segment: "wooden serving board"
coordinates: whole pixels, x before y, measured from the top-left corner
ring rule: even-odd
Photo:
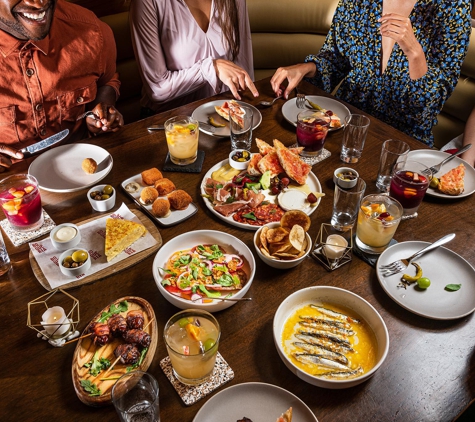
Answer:
[[[111,392],[116,380],[111,380],[101,381],[101,378],[107,373],[106,378],[110,378],[119,377],[126,373],[127,365],[118,362],[109,372],[103,371],[96,377],[92,376],[84,365],[92,359],[95,352],[99,350],[98,358],[103,357],[109,359],[112,364],[116,359],[114,351],[117,346],[124,343],[123,339],[112,337],[112,340],[102,347],[96,346],[93,342],[91,336],[79,340],[76,347],[73,357],[72,366],[72,375],[73,383],[77,396],[84,404],[96,407],[105,406],[111,404]],[[139,297],[127,296],[116,300],[99,312],[90,322],[97,321],[103,312],[108,311],[112,303],[117,305],[126,299],[129,305],[127,312],[121,312],[122,316],[126,317],[128,311],[135,310],[139,310],[143,311],[144,317],[144,326],[151,322],[145,330],[151,337],[151,343],[141,365],[135,369],[145,371],[149,368],[152,361],[157,347],[158,329],[153,309],[147,301]],[[101,396],[92,396],[84,390],[81,384],[81,380],[89,380],[97,386],[101,391]],[[85,335],[90,324],[89,322],[81,335]]]
[[[97,272],[78,280],[74,280],[60,287],[63,289],[67,289],[95,282],[100,280],[112,274],[115,274],[140,262],[158,250],[162,245],[162,238],[157,228],[147,216],[139,210],[135,209],[130,209],[131,212],[135,214],[157,242],[154,246],[130,256]],[[29,260],[35,276],[40,283],[46,290],[50,291],[53,289],[41,269],[36,260],[32,251],[30,249],[29,256]],[[102,215],[77,223],[79,227],[84,224],[103,217]],[[111,271],[111,267],[113,267],[113,271]]]

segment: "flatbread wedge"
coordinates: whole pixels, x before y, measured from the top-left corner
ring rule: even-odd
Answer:
[[[440,177],[438,186],[438,190],[444,194],[456,196],[462,194],[464,190],[464,185],[465,167],[462,162],[458,167],[452,169],[444,175]]]
[[[229,121],[229,114],[232,110],[232,118],[240,127],[244,127],[243,118],[245,112],[235,100],[231,100],[229,101],[225,101],[222,106],[215,106],[215,110],[220,116]]]
[[[120,219],[108,218],[106,221],[105,253],[108,261],[110,261],[140,238],[146,234],[146,228],[141,224],[132,221]]]
[[[279,417],[277,418],[276,422],[291,422],[292,418],[292,408],[291,406],[288,410]]]
[[[311,166],[303,161],[296,155],[291,152],[278,140],[274,138],[274,146],[280,162],[287,175],[301,185],[303,185],[306,183],[307,177],[311,170]]]

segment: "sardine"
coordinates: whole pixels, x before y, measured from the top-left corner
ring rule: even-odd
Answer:
[[[306,364],[312,364],[320,366],[327,368],[337,369],[342,371],[352,369],[347,366],[333,360],[329,359],[317,354],[303,353],[293,353],[293,356],[299,361]]]
[[[324,347],[325,348],[332,351],[341,353],[354,352],[353,348],[344,344],[340,344],[329,341],[324,338],[319,337],[306,334],[302,331],[300,334],[296,334],[295,337],[303,342]]]
[[[315,309],[316,309],[323,314],[335,319],[346,322],[353,322],[358,324],[362,322],[361,321],[336,311],[331,310],[318,305],[311,304],[310,306]]]
[[[349,336],[352,336],[356,333],[352,330],[348,330],[348,329],[330,325],[322,324],[317,323],[309,321],[299,321],[299,324],[305,327],[308,327],[317,330],[333,333],[336,335],[340,335],[344,337],[345,338]]]
[[[332,342],[340,344],[345,345],[348,347],[352,347],[349,341],[347,340],[346,336],[342,336],[337,334],[332,333],[321,330],[317,330],[306,327],[305,328],[304,330],[299,330],[299,333],[304,334],[310,335],[325,339]]]
[[[317,324],[319,324],[348,329],[351,329],[351,324],[347,322],[339,321],[329,318],[325,316],[320,317],[310,316],[300,315],[299,317],[304,320],[309,322],[313,322]]]
[[[326,358],[339,362],[343,364],[348,364],[348,360],[346,356],[341,353],[329,350],[322,346],[303,342],[294,342],[293,345],[300,349],[312,354],[318,354]]]
[[[364,370],[360,367],[356,369],[348,371],[334,371],[316,375],[318,377],[320,377],[328,379],[346,379],[358,376],[359,375],[363,374]]]

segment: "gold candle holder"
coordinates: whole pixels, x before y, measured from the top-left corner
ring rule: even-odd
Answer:
[[[351,261],[352,259],[353,237],[351,228],[344,232],[338,231],[330,224],[322,223],[319,232],[315,241],[313,250],[310,254],[310,256],[322,264],[327,270],[332,271]]]
[[[79,301],[68,293],[61,289],[56,289],[29,302],[28,307],[27,326],[37,332],[37,337],[47,341],[55,347],[62,347],[65,342],[79,336],[79,331],[75,330],[80,320],[79,311]]]

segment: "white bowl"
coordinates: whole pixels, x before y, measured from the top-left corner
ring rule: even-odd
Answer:
[[[77,250],[85,250],[81,248],[72,248],[65,251],[60,255],[59,260],[59,265],[61,272],[65,275],[69,277],[76,277],[87,273],[91,266],[91,258],[88,252],[88,257],[84,264],[79,267],[73,268],[67,268],[62,265],[65,258],[73,254]]]
[[[81,234],[79,230],[79,227],[74,224],[70,223],[64,223],[55,227],[50,233],[50,239],[54,248],[60,251],[62,251],[73,248],[78,245],[81,240]],[[63,228],[71,228],[76,231],[75,236],[68,240],[62,240],[56,236],[61,229],[61,233]]]
[[[307,247],[304,255],[296,259],[286,260],[272,259],[264,255],[261,251],[259,246],[261,245],[260,236],[263,226],[255,232],[253,243],[258,255],[263,262],[272,267],[279,269],[289,269],[295,267],[301,263],[308,255],[312,249],[312,241],[310,235],[306,232]],[[265,225],[270,228],[280,227],[280,222],[273,222]]]
[[[334,172],[333,179],[334,183],[339,185],[341,187],[346,189],[351,188],[355,186],[359,175],[357,171],[351,168],[347,167],[340,167],[342,168],[337,168]],[[344,180],[337,176],[339,174],[344,174],[349,172],[351,176],[350,180]]]
[[[216,312],[228,308],[237,302],[231,301],[215,300],[209,303],[203,303],[193,302],[169,293],[161,284],[163,278],[158,267],[165,268],[167,260],[177,251],[185,249],[189,249],[200,244],[216,244],[222,247],[229,253],[235,253],[241,256],[245,261],[243,269],[246,273],[248,277],[248,281],[240,291],[231,297],[238,298],[244,297],[251,285],[255,274],[255,259],[249,248],[239,239],[225,232],[209,230],[199,230],[182,234],[174,238],[161,247],[155,257],[153,264],[152,273],[158,288],[164,298],[177,307],[181,309],[187,309],[192,308],[201,309],[211,312]]]
[[[295,292],[285,299],[278,308],[275,314],[273,324],[273,330],[274,342],[279,355],[286,366],[296,375],[304,381],[319,387],[333,389],[339,389],[351,387],[359,384],[372,377],[385,360],[389,349],[389,336],[387,328],[382,318],[373,306],[368,302],[359,296],[349,291],[340,288],[325,286],[313,286]],[[375,366],[369,371],[358,377],[346,380],[332,380],[319,378],[303,371],[295,365],[287,356],[284,352],[282,345],[282,333],[286,320],[299,309],[304,306],[311,303],[323,303],[321,302],[343,306],[352,310],[368,323],[375,335],[377,343],[376,362]]]
[[[96,200],[92,198],[90,194],[95,191],[99,191],[102,192],[102,189],[107,185],[105,184],[95,186],[88,191],[87,196],[90,203],[94,210],[101,212],[107,211],[111,209],[115,206],[116,196],[116,192],[115,187],[112,194],[109,199],[103,200]]]
[[[252,155],[249,151],[242,149],[236,149],[232,151],[231,151],[229,155],[229,162],[230,166],[238,170],[246,170],[250,162],[251,156]],[[232,158],[235,154],[240,152],[246,152],[250,155],[246,161],[239,162],[241,161],[236,161]]]

